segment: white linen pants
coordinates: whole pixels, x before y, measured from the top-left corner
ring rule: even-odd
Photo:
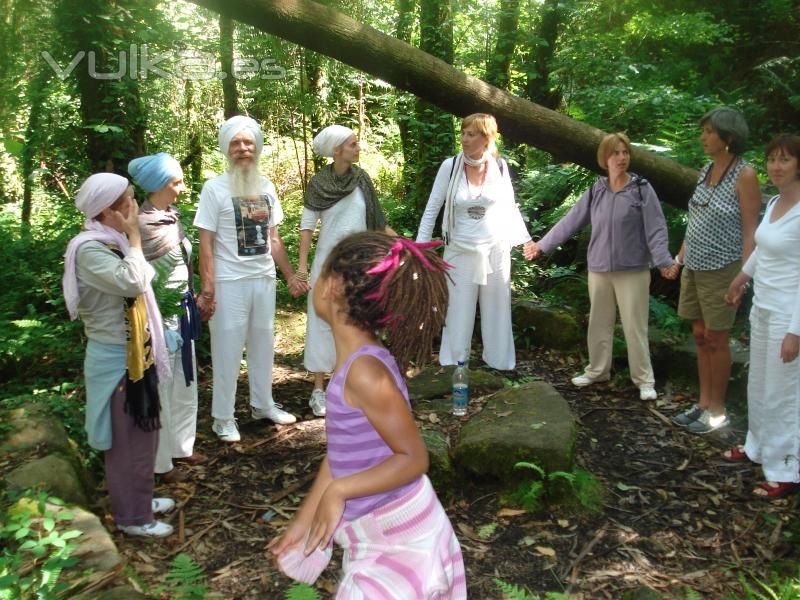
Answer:
[[[272,375],[274,352],[274,324],[276,285],[275,278],[259,277],[232,281],[218,281],[215,288],[216,310],[209,324],[210,328],[213,378],[212,416],[217,419],[229,420],[234,418],[234,409],[238,376],[240,372],[244,348],[247,347],[247,366],[251,406],[265,410],[275,403],[272,397]]]
[[[159,385],[159,393],[161,404],[159,437],[155,465],[155,473],[167,473],[173,468],[172,458],[184,458],[192,455],[195,440],[198,404],[196,363],[194,349],[194,341],[189,341],[192,345],[192,366],[194,373],[194,380],[186,387],[180,349],[174,353],[170,353],[169,358],[173,376],[171,380]]]
[[[760,463],[766,480],[777,482],[800,482],[800,471],[797,464],[800,459],[800,358],[786,364],[780,360],[780,349],[790,321],[790,315],[766,310],[753,305],[750,315],[750,359],[748,383],[748,431],[744,448],[747,455],[753,462]]]
[[[449,247],[445,250],[444,259],[454,267],[449,272],[452,282],[448,280],[449,302],[445,326],[443,330],[439,359],[440,365],[452,365],[460,361],[468,362],[475,321],[476,304],[480,302],[481,316],[481,332],[483,347],[483,359],[490,367],[500,370],[512,370],[515,366],[515,351],[511,318],[510,261],[510,248],[504,245],[495,245],[488,255],[490,271],[484,286],[474,282],[477,263],[476,253],[454,250]]]
[[[655,383],[650,357],[648,333],[650,271],[588,272],[588,286],[591,305],[587,338],[589,357],[589,364],[584,373],[592,379],[607,379],[611,370],[614,329],[616,322],[616,312],[618,306],[627,348],[629,370],[632,381],[638,387],[645,385],[651,386]]]
[[[330,326],[316,314],[313,304],[313,294],[310,290],[307,296],[307,322],[304,353],[304,366],[310,373],[327,373],[334,370],[336,359],[335,344]],[[327,254],[320,256],[319,252],[315,256],[311,271],[310,283],[312,290],[318,279],[322,265]]]

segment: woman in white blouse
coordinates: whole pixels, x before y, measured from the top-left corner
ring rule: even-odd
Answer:
[[[437,216],[443,204],[442,235],[446,244],[444,258],[452,267],[449,285],[450,297],[439,357],[440,364],[449,365],[468,361],[475,318],[476,303],[480,303],[483,349],[483,359],[490,367],[501,370],[512,370],[515,365],[515,352],[511,321],[510,252],[512,246],[524,245],[525,255],[529,260],[533,255],[533,243],[517,206],[507,164],[498,157],[495,141],[498,135],[497,124],[493,116],[477,112],[462,120],[461,135],[462,152],[443,161],[434,183],[417,235],[417,242],[430,242]]]
[[[313,286],[331,249],[347,235],[366,230],[384,231],[390,235],[397,235],[388,227],[373,184],[368,174],[355,164],[359,160],[360,147],[354,131],[341,125],[331,125],[319,132],[312,142],[312,149],[321,156],[333,158],[333,162],[328,164],[313,176],[308,185],[300,225],[300,242],[298,268],[290,285],[299,294]],[[307,309],[307,324],[303,365],[314,375],[314,386],[309,405],[316,416],[326,415],[324,384],[324,374],[334,369],[336,354],[330,327],[316,315],[310,294]],[[308,274],[308,257],[314,232],[319,221],[321,225],[310,276]]]
[[[766,480],[754,489],[755,496],[771,500],[797,492],[800,488],[800,368],[797,359],[800,342],[800,221],[800,136],[781,135],[771,141],[766,148],[768,176],[780,193],[769,201],[764,217],[755,234],[756,248],[730,286],[725,300],[731,304],[738,304],[751,278],[755,282],[753,304],[750,315],[750,366],[748,382],[748,431],[744,447],[735,446],[724,453],[724,458],[730,461],[750,460],[761,465]]]

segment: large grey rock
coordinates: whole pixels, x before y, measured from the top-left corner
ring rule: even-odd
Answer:
[[[570,471],[572,467],[576,434],[576,424],[567,402],[551,385],[543,382],[535,382],[501,391],[488,400],[483,410],[477,414],[461,429],[454,453],[454,459],[457,466],[480,476],[486,476],[513,483],[527,475],[514,467],[516,463],[522,461],[534,462],[548,472],[557,471]]]
[[[452,378],[454,367],[450,366],[429,365],[408,381],[409,398],[413,401],[435,398],[442,398],[451,394]],[[500,377],[490,372],[479,369],[469,369],[469,382],[470,396],[478,396],[490,393],[503,388],[503,382]],[[436,404],[449,410],[450,405]]]
[[[28,488],[42,489],[68,503],[87,505],[88,499],[81,479],[72,461],[60,455],[54,454],[32,461],[17,468],[5,475],[5,483],[11,489],[21,490]]]
[[[74,540],[79,546],[71,555],[80,559],[79,567],[91,569],[95,571],[107,571],[120,568],[122,561],[116,546],[110,534],[103,526],[99,518],[94,514],[76,506],[66,508],[48,504],[48,509],[57,512],[67,511],[73,514],[74,518],[68,522],[68,528],[82,531],[84,534]]]
[[[429,464],[428,475],[437,491],[445,493],[450,490],[455,479],[455,473],[452,461],[450,455],[450,449],[447,437],[442,433],[436,430],[422,428],[420,432],[429,454]]]
[[[13,453],[30,450],[39,449],[46,453],[59,452],[67,454],[75,452],[73,446],[63,426],[44,405],[36,403],[29,403],[21,407],[8,411],[4,416],[8,424],[8,433],[1,443],[0,449],[5,452]]]
[[[523,340],[528,345],[563,350],[573,350],[577,348],[581,348],[585,345],[583,328],[579,324],[573,314],[565,310],[541,304],[529,300],[517,301],[512,308],[512,316],[515,335],[518,340]]]
[[[665,377],[671,380],[680,380],[693,386],[697,386],[697,352],[695,342],[690,336],[680,340],[665,337],[661,331],[656,328],[651,327],[649,331],[652,363],[656,377]],[[737,340],[731,340],[730,344],[731,348],[732,367],[727,396],[729,400],[740,401],[746,401],[746,394],[749,359],[749,349]]]

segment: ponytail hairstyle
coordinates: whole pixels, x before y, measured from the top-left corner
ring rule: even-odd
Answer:
[[[448,302],[447,276],[446,271],[450,267],[433,248],[442,242],[417,243],[402,237],[395,238],[379,231],[364,231],[345,237],[332,250],[322,268],[322,276],[336,275],[342,278],[346,318],[349,323],[364,330],[379,333],[385,330],[387,347],[395,358],[402,372],[406,371],[411,360],[419,367],[430,358],[433,341],[444,325]]]

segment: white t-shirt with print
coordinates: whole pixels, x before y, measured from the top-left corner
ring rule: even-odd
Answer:
[[[215,233],[214,256],[215,281],[228,281],[265,276],[274,278],[276,274],[275,266],[270,250],[270,228],[275,227],[282,222],[284,215],[274,185],[265,177],[261,178],[261,195],[232,198],[229,173],[225,173],[205,182],[201,192],[198,208],[194,221],[195,226]]]

